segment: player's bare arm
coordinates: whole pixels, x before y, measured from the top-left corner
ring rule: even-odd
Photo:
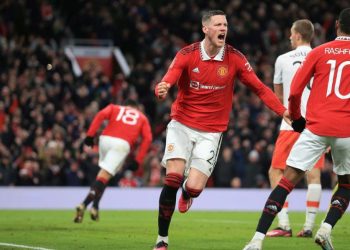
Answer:
[[[286,111],[283,113],[283,118],[290,126],[292,124],[292,120],[288,110],[284,110]]]

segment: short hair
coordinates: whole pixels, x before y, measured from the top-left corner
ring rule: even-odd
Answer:
[[[125,105],[123,106],[127,106],[136,107],[138,106],[138,102],[134,100],[130,99],[126,99],[128,100],[125,100],[123,104]]]
[[[345,8],[347,9],[343,9],[340,13],[338,20],[340,31],[350,35],[350,8]]]
[[[301,19],[294,22],[292,28],[293,26],[294,31],[300,34],[302,38],[303,41],[310,43],[313,37],[314,33],[314,27],[311,21],[307,19]]]
[[[202,24],[203,24],[211,19],[212,16],[218,15],[222,15],[226,16],[225,12],[224,12],[220,10],[207,10],[209,11],[204,11],[202,15]]]

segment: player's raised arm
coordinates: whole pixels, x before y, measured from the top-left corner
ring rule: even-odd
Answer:
[[[157,84],[155,88],[155,95],[160,99],[165,99],[170,88],[172,86],[177,83],[177,82],[180,78],[182,74],[184,69],[187,67],[188,59],[188,54],[184,53],[183,50],[180,50],[175,57],[169,67],[167,72],[160,83]]]

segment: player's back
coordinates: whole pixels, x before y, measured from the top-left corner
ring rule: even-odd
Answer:
[[[311,50],[311,46],[298,46],[297,48],[281,55],[276,59],[274,77],[274,84],[283,84],[283,103],[286,108],[288,108],[288,98],[290,94],[290,86],[293,78],[297,70],[307,55]],[[309,96],[310,91],[307,86],[304,91],[302,96],[301,107],[301,114],[305,117],[307,100]],[[281,125],[281,130],[293,130],[291,126],[286,123],[286,121],[282,120]]]
[[[274,83],[283,83],[283,103],[286,108],[288,108],[288,99],[290,92],[290,86],[293,78],[297,70],[301,64],[304,60],[307,54],[311,51],[311,47],[307,46],[300,46],[295,49],[279,56],[276,61],[274,79]]]
[[[143,125],[148,120],[143,113],[134,108],[128,106],[112,105],[112,104],[107,107],[108,117],[109,121],[108,124],[103,131],[101,135],[107,135],[123,139],[127,141],[132,145],[137,139],[141,133]]]
[[[314,80],[307,108],[307,113],[308,123],[319,131],[318,134],[331,136],[346,137],[350,137],[350,50],[350,37],[339,37],[335,40],[317,47],[311,52],[308,60],[312,66],[309,72],[314,73]]]

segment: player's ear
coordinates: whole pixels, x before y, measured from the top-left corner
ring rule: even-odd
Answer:
[[[302,37],[300,33],[298,31],[296,34],[297,38],[299,41],[302,40]]]
[[[340,21],[336,20],[335,25],[335,30],[337,31],[339,28],[339,22]]]
[[[203,25],[202,28],[203,33],[206,34],[207,34],[208,30],[207,26]]]

